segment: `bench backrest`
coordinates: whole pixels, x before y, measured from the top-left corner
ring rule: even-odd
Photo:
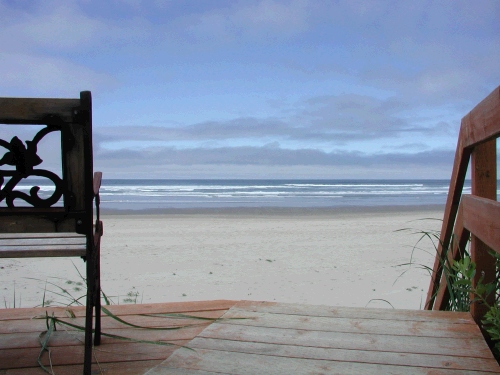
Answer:
[[[80,99],[0,98],[0,126],[14,127],[18,125],[32,125],[43,126],[33,139],[22,140],[15,136],[10,139],[0,139],[0,233],[17,233],[74,232],[90,236],[92,232],[93,218],[93,172],[91,92],[85,91],[80,93]],[[44,170],[43,160],[37,155],[37,145],[43,141],[46,135],[53,132],[60,132],[61,162],[61,172]],[[39,186],[35,184],[28,193],[18,187],[35,179],[52,184],[54,191],[50,197],[40,197]]]

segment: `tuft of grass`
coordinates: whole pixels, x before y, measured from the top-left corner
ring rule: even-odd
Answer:
[[[478,301],[487,306],[487,312],[481,323],[482,327],[488,334],[493,344],[493,354],[500,363],[500,255],[494,253],[490,254],[496,259],[496,278],[494,283],[483,283],[484,279],[482,275],[474,287],[473,280],[476,274],[476,264],[471,260],[470,249],[470,239],[464,249],[458,249],[461,257],[457,260],[452,260],[448,259],[448,252],[456,243],[457,239],[453,236],[450,242],[450,247],[441,246],[444,255],[440,257],[443,277],[445,278],[447,290],[449,294],[449,298],[443,310],[452,311],[456,311],[469,312],[471,303]],[[406,228],[402,231],[410,231],[414,234],[418,234],[419,238],[412,250],[409,262],[398,266],[418,267],[425,270],[432,276],[433,269],[425,265],[414,263],[414,251],[425,251],[420,246],[421,241],[426,239],[431,241],[433,247],[437,255],[438,244],[444,245],[440,242],[440,232],[436,231],[428,231]],[[486,301],[493,292],[496,297],[492,306]],[[406,270],[397,278],[399,279],[408,270]]]

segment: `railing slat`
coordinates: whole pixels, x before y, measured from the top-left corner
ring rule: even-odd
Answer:
[[[458,141],[450,183],[440,236],[440,240],[438,246],[426,300],[425,309],[433,309],[434,299],[437,293],[442,274],[442,265],[445,255],[443,249],[448,249],[453,233],[453,229],[459,205],[465,179],[470,158],[471,150],[462,148],[463,136],[463,130],[461,129]]]
[[[500,136],[500,87],[497,87],[493,92],[484,99],[470,112],[462,120],[461,128],[463,128],[463,147],[468,148],[493,138]]]
[[[451,243],[451,251],[448,251],[447,258],[447,266],[450,267],[454,261],[460,259],[463,255],[464,250],[471,234],[467,229],[463,227],[463,206],[460,205],[457,213],[456,222]],[[450,296],[448,286],[448,282],[446,277],[441,277],[440,283],[437,292],[433,306],[433,310],[444,310],[449,301]]]
[[[484,198],[468,195],[463,195],[462,202],[464,212],[463,225],[466,228],[492,249],[496,252],[500,254],[500,202]]]

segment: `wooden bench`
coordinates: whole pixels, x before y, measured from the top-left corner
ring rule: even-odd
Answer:
[[[92,129],[92,115],[91,92],[80,92],[80,99],[4,98],[0,98],[0,126],[16,135],[9,140],[0,139],[0,146],[6,150],[0,156],[0,258],[55,257],[82,257],[86,262],[86,279],[87,285],[85,335],[84,374],[91,374],[93,317],[95,308],[95,324],[94,345],[99,345],[101,336],[100,275],[100,241],[102,234],[102,224],[99,213],[99,190],[102,176],[100,172],[93,173]],[[60,166],[60,170],[46,169],[42,159],[37,153],[43,142],[54,141],[54,134],[60,134]],[[32,138],[23,142],[20,138],[31,131],[36,133]],[[41,183],[50,185],[54,188],[47,192],[40,188]],[[55,151],[51,144],[49,150]]]

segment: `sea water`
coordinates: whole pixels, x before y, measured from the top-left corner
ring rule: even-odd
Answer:
[[[103,179],[100,192],[102,209],[124,210],[206,208],[271,207],[304,207],[302,208],[365,206],[396,206],[445,205],[449,184],[449,180],[311,180],[299,179],[265,180],[261,179],[247,180],[221,179],[217,180],[203,179],[168,180],[164,179]],[[52,186],[43,181],[31,181],[31,185],[21,181],[15,189],[29,193],[29,189],[35,184],[40,187],[39,197],[49,196],[53,190]],[[466,181],[463,193],[470,193],[470,182]],[[6,205],[2,201],[0,205]]]
[[[142,180],[104,179],[101,190],[101,203],[103,208],[116,209],[142,209],[161,208],[159,209],[250,207],[310,207],[375,206],[428,205],[445,205],[449,184],[448,180],[282,180]],[[466,183],[464,193],[470,192],[470,183]]]

